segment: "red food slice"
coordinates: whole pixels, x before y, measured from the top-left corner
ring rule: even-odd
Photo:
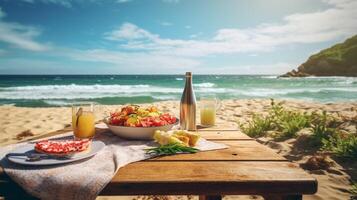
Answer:
[[[40,141],[35,144],[35,150],[38,152],[54,155],[67,155],[73,153],[80,152],[85,150],[89,147],[90,141],[91,140],[85,139],[81,140],[46,140]]]

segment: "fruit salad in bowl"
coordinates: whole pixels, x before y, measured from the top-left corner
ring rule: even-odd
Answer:
[[[166,131],[171,130],[173,126],[178,124],[178,118],[168,113],[164,113],[158,110],[158,108],[154,106],[146,107],[148,108],[141,107],[137,105],[130,105],[122,107],[119,111],[117,111],[110,113],[110,116],[105,119],[105,122],[111,131],[115,134],[122,137],[129,139],[138,139],[151,140],[155,131],[158,130]]]

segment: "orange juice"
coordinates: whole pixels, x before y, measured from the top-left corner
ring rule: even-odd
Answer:
[[[95,117],[93,112],[89,111],[83,111],[80,115],[72,114],[72,125],[75,137],[80,138],[90,138],[94,136],[95,132]]]
[[[206,126],[213,126],[215,125],[216,117],[216,108],[213,106],[206,106],[208,107],[203,107],[200,109],[200,113],[201,125]]]

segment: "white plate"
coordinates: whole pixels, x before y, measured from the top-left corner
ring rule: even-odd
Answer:
[[[34,153],[36,153],[34,149],[34,144],[28,144],[15,149],[8,154],[7,158],[12,162],[24,165],[52,165],[63,164],[73,162],[92,157],[93,156],[101,150],[105,145],[102,141],[92,141],[89,148],[89,149],[83,152],[76,153],[72,156],[67,158],[51,157],[52,156],[44,158],[43,158],[37,161],[28,161],[28,157],[26,155]],[[23,154],[24,155],[19,155],[19,154]]]
[[[179,121],[176,117],[176,121],[174,124],[164,125],[166,126],[152,127],[129,127],[121,126],[111,125],[108,123],[108,119],[107,117],[104,121],[112,133],[123,138],[137,140],[152,140],[155,130],[168,131],[172,129],[173,127],[179,123]]]

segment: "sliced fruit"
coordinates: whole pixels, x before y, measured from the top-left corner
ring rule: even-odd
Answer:
[[[190,139],[191,138],[181,135],[175,135],[171,136],[174,137],[178,139],[186,145],[184,146],[191,146],[189,145]]]
[[[185,146],[191,146],[191,147],[196,145],[198,140],[199,140],[200,136],[199,134],[193,133],[186,131],[178,130],[180,131],[168,131],[168,132],[157,130],[154,134],[153,139],[157,142],[162,145],[179,143]]]
[[[161,145],[174,144],[180,144],[185,145],[185,143],[176,137],[174,137],[172,136],[172,132],[168,132],[157,130],[156,130],[154,134],[153,139]]]
[[[185,136],[189,138],[189,146],[195,146],[198,141],[200,137],[200,135],[196,133],[191,132],[184,130],[176,130],[178,131],[174,131],[174,135],[183,136]]]

